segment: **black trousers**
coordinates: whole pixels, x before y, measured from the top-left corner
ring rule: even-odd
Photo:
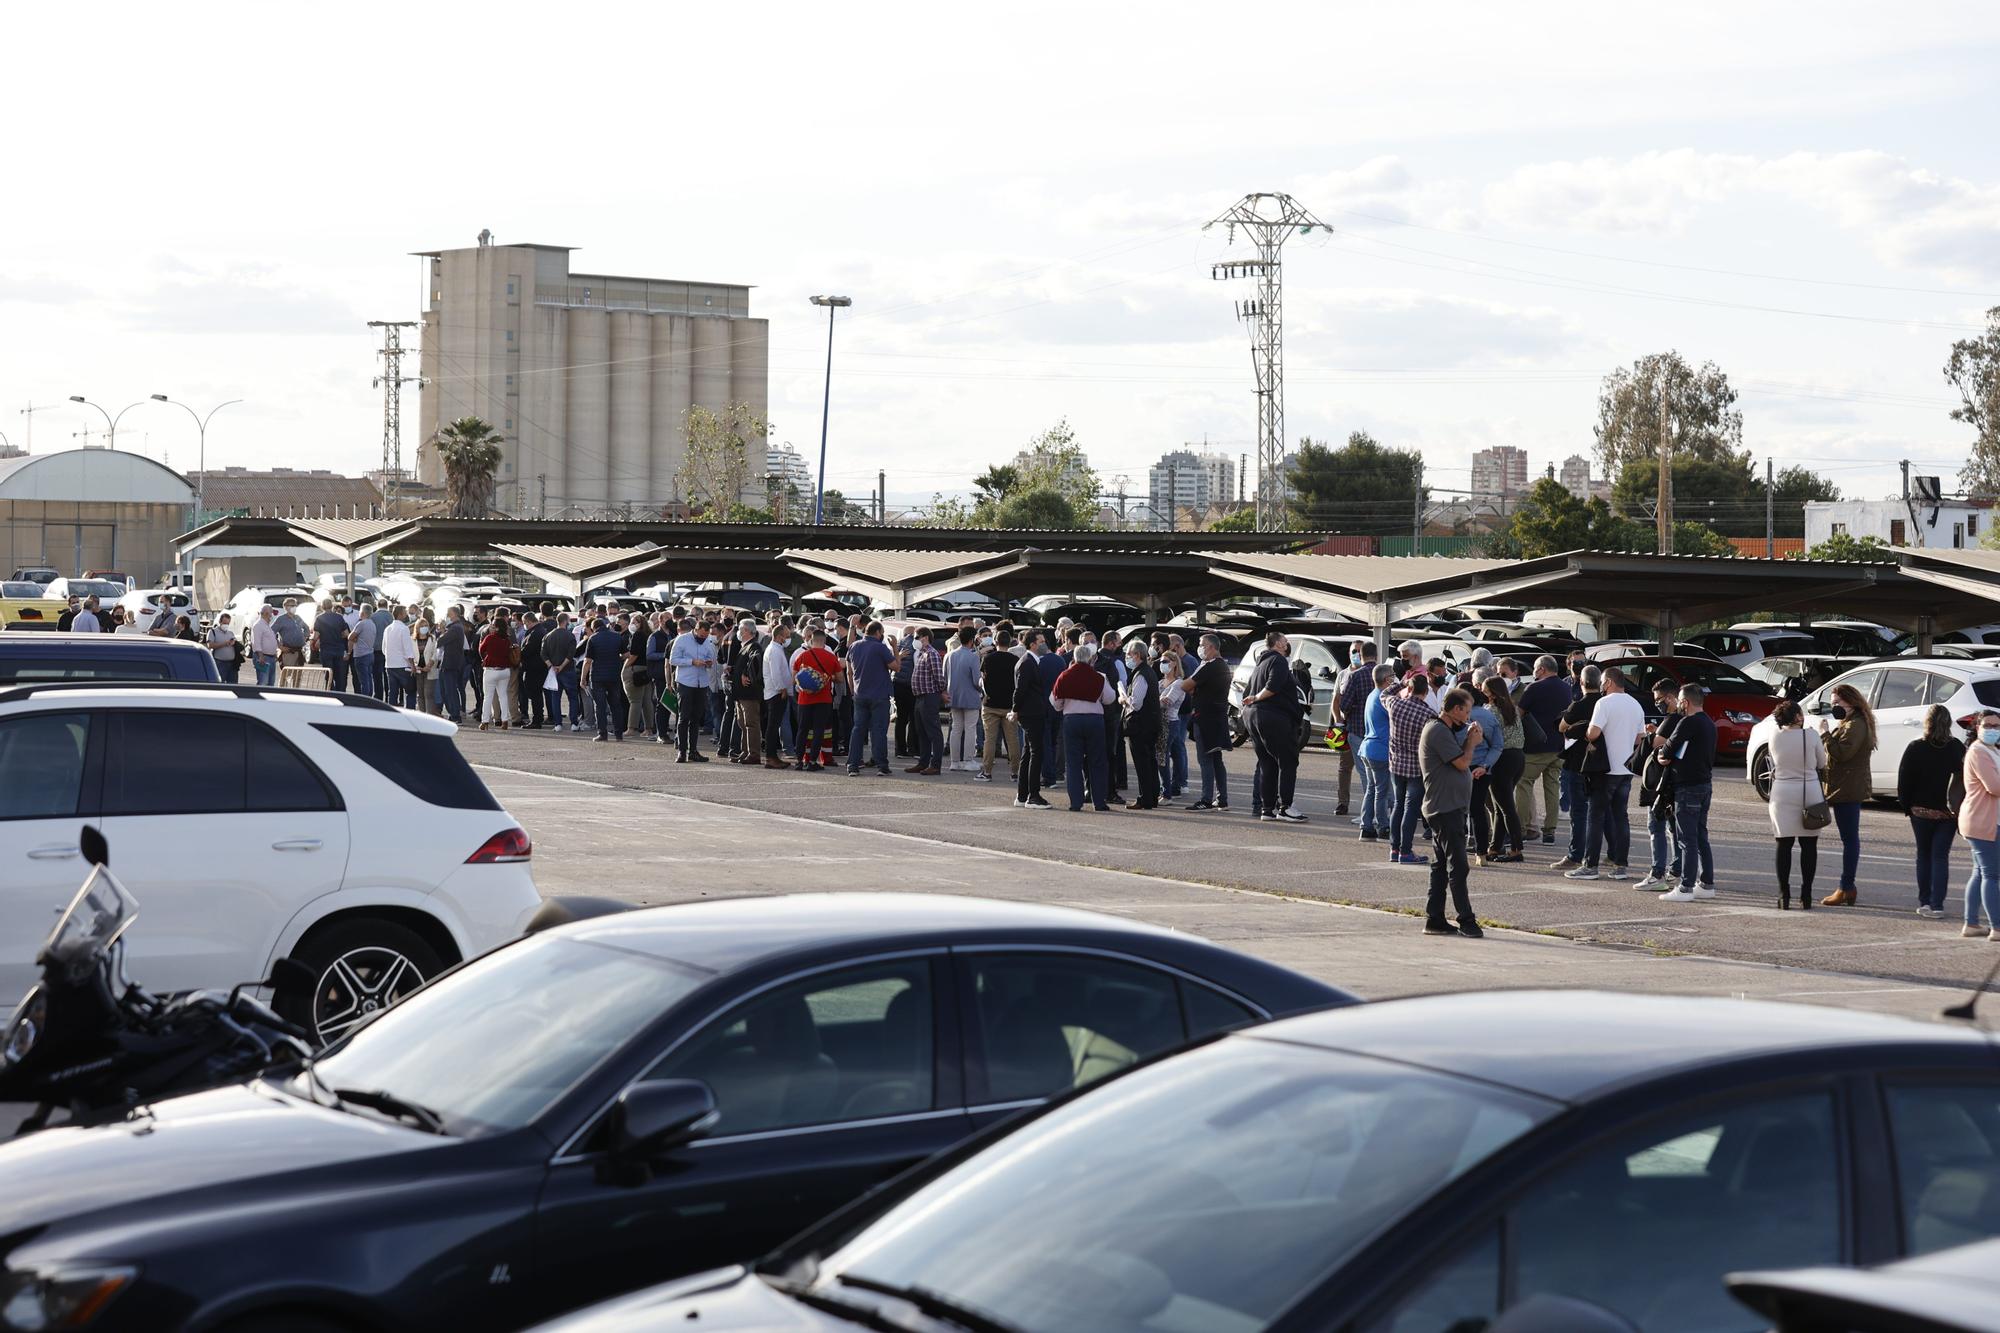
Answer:
[[[1126,724],[1126,737],[1130,751],[1132,770],[1137,776],[1139,793],[1138,804],[1141,808],[1157,808],[1161,793],[1159,766],[1156,753],[1160,732],[1159,721],[1156,716],[1150,721],[1132,720]]]
[[[1258,707],[1249,712],[1248,731],[1257,756],[1258,810],[1265,812],[1275,812],[1293,805],[1299,755],[1296,722],[1270,708]]]
[[[1466,882],[1469,870],[1467,839],[1468,829],[1467,810],[1460,809],[1432,815],[1428,820],[1433,836],[1430,883],[1426,912],[1427,923],[1447,925],[1446,900],[1448,890],[1452,909],[1460,924],[1474,923],[1476,919],[1469,901]]]
[[[622,735],[626,728],[628,701],[621,684],[616,677],[594,679],[590,688],[597,722],[597,735],[602,738],[610,734]]]
[[[894,714],[894,749],[896,757],[910,757],[912,753],[912,728],[914,724],[914,697],[908,680],[898,679],[893,682]]]
[[[843,693],[835,700],[834,735],[835,755],[845,754],[852,733],[854,708],[851,694]]]
[[[1489,774],[1493,814],[1492,841],[1484,849],[1520,852],[1523,844],[1522,821],[1516,803],[1517,789],[1525,764],[1525,753],[1519,749],[1505,749]]]
[[[823,740],[830,740],[834,721],[834,707],[830,702],[801,704],[797,754],[800,762],[819,763]]]
[[[709,690],[703,687],[681,686],[676,690],[680,707],[677,722],[678,753],[688,757],[699,753],[699,736],[707,715]]]
[[[774,760],[781,758],[781,732],[782,724],[789,701],[785,693],[781,692],[764,698],[761,730],[765,758]]]
[[[545,710],[545,694],[541,684],[548,674],[539,656],[530,656],[524,653],[517,677],[518,698],[515,713],[517,723],[537,727],[544,726]]]
[[[1104,716],[1106,752],[1108,759],[1109,785],[1112,793],[1122,793],[1128,779],[1125,751],[1122,743],[1124,716],[1122,706],[1114,704],[1105,706]]]
[[[1046,761],[1046,718],[1037,716],[1024,718],[1019,732],[1024,737],[1024,755],[1017,763],[1017,801],[1025,802],[1040,799],[1040,777]]]

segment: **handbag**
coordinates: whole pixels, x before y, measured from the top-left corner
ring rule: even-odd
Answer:
[[[1822,798],[1820,801],[1802,804],[1801,823],[1803,827],[1814,830],[1823,829],[1833,822],[1830,805]],[[1807,777],[1802,776],[1800,780],[1802,789],[1802,803],[1806,793],[1810,791]],[[1802,764],[1804,757],[1804,742],[1802,738]]]
[[[1523,709],[1519,712],[1525,745],[1529,747],[1540,747],[1548,741],[1547,732],[1532,714]]]

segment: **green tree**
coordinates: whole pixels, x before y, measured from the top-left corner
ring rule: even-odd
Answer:
[[[1639,358],[1629,369],[1623,367],[1606,376],[1600,388],[1599,419],[1594,429],[1597,456],[1604,475],[1617,478],[1631,459],[1658,457],[1661,400],[1664,395],[1673,432],[1673,448],[1676,459],[1722,461],[1734,457],[1741,448],[1742,416],[1734,407],[1737,397],[1724,372],[1711,361],[1695,370],[1675,350]]]
[[[1681,519],[1675,523],[1673,531],[1673,553],[1677,555],[1733,555],[1737,550],[1727,537],[1705,523]],[[1653,542],[1647,549],[1657,550],[1657,536],[1655,532]]]
[[[1893,559],[1892,548],[1880,538],[1871,535],[1858,539],[1847,533],[1837,533],[1805,552],[1804,558],[1812,560],[1855,561],[1881,561]]]
[[[996,525],[1003,528],[1046,529],[1079,528],[1085,526],[1072,503],[1065,495],[1051,488],[1039,487],[1019,491],[999,505],[995,517]]]
[[[1967,461],[1960,473],[1961,483],[1970,494],[1985,497],[2000,495],[2000,305],[1987,310],[1987,329],[1979,337],[1955,342],[1943,371],[1947,380],[1959,391],[1963,405],[1951,412],[1952,419],[1971,425],[1976,433]]]
[[[1256,532],[1255,511],[1254,506],[1246,506],[1210,524],[1206,530],[1218,532]]]
[[[974,478],[975,498],[978,503],[998,505],[1019,487],[1021,479],[1020,470],[1012,465],[998,464],[989,467],[980,477]]]
[[[494,490],[494,476],[502,457],[500,433],[480,418],[468,416],[453,421],[438,431],[432,442],[445,473],[447,510],[452,518],[486,518],[491,510]]]
[[[1657,544],[1652,530],[1618,516],[1603,499],[1580,500],[1558,482],[1545,477],[1534,484],[1518,506],[1506,536],[1514,554],[1529,559],[1576,550],[1653,550]]]
[[[727,523],[767,523],[775,521],[773,512],[769,509],[747,505],[740,501],[735,501],[726,506],[711,506],[692,515],[692,521]]]
[[[727,510],[740,501],[764,459],[764,441],[769,428],[766,419],[744,402],[737,401],[718,411],[696,404],[685,412],[686,452],[676,479],[687,502],[698,511]],[[751,458],[758,460],[758,469],[752,470]]]
[[[1006,491],[1007,496],[1043,489],[1054,491],[1065,499],[1075,515],[1095,515],[1100,482],[1065,417],[1029,442],[1025,457],[1018,466],[1004,468],[1015,473],[1013,486]]]
[[[921,510],[917,521],[925,526],[945,528],[963,528],[975,525],[974,513],[961,497],[935,492],[930,503]]]
[[[1747,454],[1714,460],[1676,458],[1673,468],[1675,516],[1684,517],[1712,526],[1716,532],[1731,536],[1764,536],[1767,488]],[[1796,537],[1804,533],[1804,505],[1807,501],[1839,499],[1839,487],[1805,467],[1793,466],[1775,474],[1769,500],[1776,535]],[[1628,459],[1613,481],[1612,504],[1629,515],[1650,510],[1657,496],[1657,459],[1650,457]]]
[[[1385,447],[1365,432],[1355,431],[1339,449],[1311,439],[1301,439],[1289,478],[1295,496],[1290,507],[1294,527],[1359,534],[1387,535],[1409,530],[1421,463],[1418,453]]]

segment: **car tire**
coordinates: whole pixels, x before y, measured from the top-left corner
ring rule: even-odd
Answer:
[[[308,1030],[314,1040],[323,1046],[440,973],[445,966],[435,949],[412,929],[382,918],[353,918],[309,935],[290,955],[314,977],[312,989],[281,989],[276,998],[280,1014]]]
[[[1773,782],[1773,767],[1768,749],[1760,749],[1751,756],[1749,762],[1749,778],[1751,786],[1759,798],[1766,803],[1770,801]]]
[[[1244,722],[1239,709],[1232,707],[1228,715],[1228,725],[1233,745],[1239,748],[1249,742],[1247,727]]]

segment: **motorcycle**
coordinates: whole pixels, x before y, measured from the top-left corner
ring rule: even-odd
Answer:
[[[247,991],[298,981],[284,973],[301,965],[281,959],[274,978],[221,991],[199,991],[177,996],[158,997],[131,981],[125,973],[123,936],[136,917],[139,904],[108,867],[108,844],[99,830],[88,825],[81,831],[80,850],[93,868],[36,956],[42,975],[14,1011],[0,1041],[0,1102],[33,1103],[36,1109],[16,1129],[17,1136],[44,1128],[55,1111],[66,1110],[69,1124],[91,1124],[120,1119],[146,1102],[241,1081],[271,1067],[308,1060],[314,1051],[307,1033]]]

